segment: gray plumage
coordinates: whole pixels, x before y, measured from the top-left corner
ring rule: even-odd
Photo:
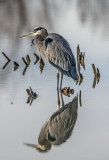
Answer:
[[[33,147],[40,151],[46,151],[50,150],[52,145],[59,145],[66,141],[71,135],[73,129],[76,121],[77,119],[78,101],[78,97],[75,97],[72,101],[64,106],[54,113],[52,115],[48,121],[45,124],[42,128],[39,135],[38,140],[38,145],[31,144],[27,144],[26,142],[26,145]]]
[[[52,65],[57,68],[57,70],[61,72],[62,77],[61,78],[61,82],[60,89],[62,86],[62,82],[63,74],[64,74],[74,79],[75,80],[77,80],[77,76],[76,63],[75,59],[73,55],[73,53],[68,42],[61,36],[59,34],[53,33],[48,34],[47,30],[45,28],[41,27],[37,27],[33,30],[34,31],[20,37],[31,36],[35,36],[35,43],[38,51],[41,55],[42,57],[44,56],[50,63]]]
[[[63,107],[61,108],[51,116],[49,120],[44,126],[41,130],[40,134],[39,135],[38,142],[40,145],[44,145],[44,141],[46,140],[51,144],[55,145],[59,145],[66,141],[70,136],[74,127],[77,117],[78,102],[78,98],[76,97],[72,100],[73,101],[67,104]]]
[[[71,49],[70,46],[66,40],[61,36],[59,34],[53,33],[48,34],[46,29],[41,29],[41,34],[39,35],[37,34],[35,38],[36,46],[39,52],[43,56],[47,58],[50,63],[51,64],[55,67],[62,73],[76,80],[77,80],[77,73],[76,66],[76,62]]]

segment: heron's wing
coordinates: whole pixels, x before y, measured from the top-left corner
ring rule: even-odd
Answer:
[[[49,122],[50,126],[49,124],[49,131],[50,137],[54,137],[50,139],[51,143],[56,144],[60,144],[68,139],[70,136],[74,127],[75,123],[77,119],[77,115],[78,103],[78,98],[76,97],[72,100],[73,101],[67,104],[59,110],[52,115]],[[52,139],[55,137],[56,140]]]
[[[50,63],[56,67],[58,69],[62,71],[68,72],[69,71],[71,67],[76,66],[75,58],[74,57],[70,47],[68,43],[64,38],[57,34],[53,33],[52,33],[50,34],[49,34],[45,40],[45,46],[46,50],[45,52]]]

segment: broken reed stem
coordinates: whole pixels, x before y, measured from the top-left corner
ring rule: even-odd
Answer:
[[[10,61],[11,61],[8,57],[3,51],[2,53],[7,60]]]
[[[30,63],[30,58],[28,54],[26,57],[27,62],[26,62],[28,66]]]
[[[97,77],[96,69],[94,64],[92,64],[92,66],[95,77]]]
[[[14,71],[16,71],[19,66],[19,65],[15,60],[14,62]]]
[[[26,66],[28,65],[26,61],[25,60],[24,56],[22,59]]]
[[[5,62],[7,63],[1,68],[4,69],[5,69],[7,65],[8,65],[10,61]]]
[[[35,60],[34,65],[39,61],[39,57],[35,52],[34,55],[36,58],[36,62]]]
[[[80,89],[79,96],[79,100],[80,106],[82,106],[81,95],[81,91]]]
[[[78,44],[77,49],[77,60],[78,72],[80,72],[80,49]]]

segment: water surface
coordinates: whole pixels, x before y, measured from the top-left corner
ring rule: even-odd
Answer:
[[[109,131],[109,115],[108,117],[109,109],[109,100],[108,102],[109,90],[108,84],[109,80],[109,75],[108,71],[109,65],[109,9],[108,11],[109,4],[108,0],[88,0],[58,1],[57,0],[53,1],[25,1],[24,0],[16,1],[11,0],[9,1],[5,0],[0,2],[0,159],[4,160],[43,159],[67,159],[65,158],[81,160],[82,159],[87,160],[103,160],[101,159],[109,160],[109,155],[108,151],[109,145],[109,137],[108,139]],[[64,103],[67,104],[72,101],[74,97],[78,94],[81,89],[82,93],[82,108],[78,102],[78,116],[71,136],[64,144],[57,146],[52,146],[51,150],[45,154],[46,153],[41,153],[34,149],[26,146],[23,144],[24,142],[37,144],[39,132],[42,126],[54,112],[58,110],[57,87],[56,69],[45,60],[44,59],[45,65],[41,75],[39,64],[34,65],[35,60],[34,51],[36,54],[36,47],[31,45],[32,38],[28,37],[20,40],[19,36],[32,30],[37,26],[42,26],[47,28],[48,32],[57,32],[67,39],[70,44],[76,59],[77,55],[76,52],[78,43],[81,51],[85,53],[85,66],[86,70],[81,69],[81,73],[83,74],[83,81],[81,85],[76,85],[72,79],[64,75],[63,83],[63,87],[69,87],[74,89],[74,94],[69,97],[63,95]],[[99,68],[101,76],[100,81],[95,88],[92,88],[94,76],[91,64],[93,63]],[[34,100],[31,106],[26,103],[28,97],[26,90],[31,86],[33,90],[38,94],[38,98]],[[25,65],[22,60],[27,54],[30,56],[31,62],[24,76],[22,75]],[[4,70],[2,68],[7,61],[5,57],[1,53],[5,52],[11,60]],[[18,69],[14,71],[13,61],[16,61],[20,65]]]

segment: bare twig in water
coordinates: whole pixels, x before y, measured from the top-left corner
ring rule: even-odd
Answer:
[[[80,73],[80,49],[78,44],[77,49],[77,63],[78,69],[78,73]]]
[[[14,61],[14,71],[16,71],[18,69],[19,65],[18,63]]]
[[[28,95],[27,103],[30,103],[30,107],[33,101],[34,100],[39,96],[34,92],[33,91],[31,87],[29,88],[31,89],[26,89],[26,91]]]
[[[97,77],[96,69],[94,64],[92,64],[92,66],[95,77]]]
[[[81,91],[80,89],[79,96],[79,100],[80,106],[82,106],[81,95]]]
[[[95,88],[96,84],[96,82],[99,83],[100,77],[100,73],[98,68],[96,69],[94,64],[92,64],[92,66],[94,74],[93,86],[91,87]]]
[[[70,87],[65,87],[61,89],[61,93],[65,95],[66,96],[70,97],[70,94],[74,94],[74,89],[70,89]]]
[[[11,61],[9,57],[3,52],[2,53],[6,59],[10,62]]]
[[[80,57],[80,61],[81,65],[84,69],[85,71],[85,62],[84,64],[85,53],[82,53],[81,51]]]
[[[34,65],[39,61],[39,57],[35,52],[34,55],[36,58],[36,62],[35,60]]]
[[[24,56],[22,59],[26,66],[28,65],[26,61],[25,60]]]
[[[79,73],[80,81],[79,80],[79,84],[80,86],[83,81],[83,77],[82,73]]]
[[[26,56],[27,64],[28,66],[30,63],[30,59],[29,55]]]
[[[25,67],[23,73],[23,75],[25,75],[27,68],[28,66],[29,68],[30,62],[30,58],[28,54],[26,57],[26,61],[24,57],[22,59],[26,66]]]
[[[7,65],[8,65],[10,61],[6,62],[6,64],[1,68],[4,69],[5,69]]]
[[[41,56],[40,63],[40,69],[41,73],[42,73],[44,66],[45,65],[43,60]]]
[[[81,71],[80,73],[81,67],[81,65],[84,69],[85,71],[85,62],[84,64],[85,53],[83,53],[81,52],[80,54],[80,49],[78,44],[77,49],[77,64],[78,72],[78,76],[76,84],[78,84],[78,81],[80,86],[83,81],[83,77]]]
[[[34,44],[35,46],[34,40],[35,40],[34,38],[31,42],[31,48]]]
[[[98,68],[97,69],[97,83],[99,83],[100,79],[100,72]]]
[[[24,69],[22,74],[25,75],[26,71],[28,67],[28,65],[26,65]]]
[[[95,77],[94,76],[93,85],[92,87],[95,88],[96,84],[96,82],[97,78]]]
[[[6,67],[9,63],[11,61],[8,57],[3,51],[2,53],[7,60],[8,60],[4,66],[1,68],[3,69],[7,68]]]

